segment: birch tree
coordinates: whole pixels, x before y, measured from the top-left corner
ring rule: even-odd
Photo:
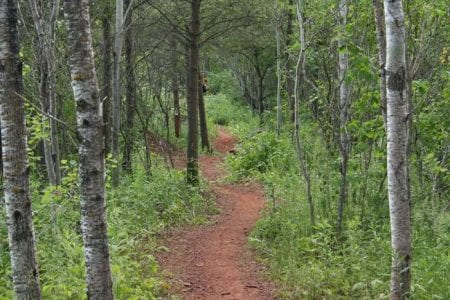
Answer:
[[[347,200],[347,170],[351,143],[351,138],[347,129],[347,125],[349,118],[350,96],[350,88],[347,82],[346,77],[349,61],[346,40],[346,31],[348,8],[347,0],[340,0],[339,8],[340,32],[340,36],[338,40],[338,68],[339,90],[339,134],[338,141],[341,158],[341,164],[340,168],[341,178],[338,209],[337,232],[341,233],[343,219],[344,207]]]
[[[57,123],[55,119],[57,113],[56,88],[55,86],[56,66],[55,52],[56,26],[59,10],[59,0],[52,0],[39,6],[35,0],[29,0],[29,4],[37,35],[38,47],[37,54],[39,63],[40,81],[40,85],[39,89],[41,110],[43,111],[43,121],[50,123],[49,139],[43,138],[44,154],[49,182],[52,185],[59,185],[61,181],[60,162],[60,154],[58,140],[58,134]],[[47,6],[48,12],[44,13]],[[49,114],[53,118],[48,118]]]
[[[386,34],[386,49],[387,115],[387,162],[388,184],[391,230],[392,259],[391,282],[391,299],[404,299],[410,296],[412,252],[411,254],[411,233],[410,206],[407,153],[408,149],[407,143],[408,139],[408,133],[407,129],[409,116],[408,111],[409,107],[406,90],[406,49],[403,7],[401,0],[384,0],[384,7]]]
[[[69,64],[71,75],[71,81],[77,109],[77,126],[80,138],[79,153],[79,167],[81,212],[81,225],[84,247],[86,270],[87,293],[88,299],[113,299],[111,274],[110,270],[105,203],[105,173],[104,150],[104,139],[102,105],[99,96],[92,43],[89,10],[89,0],[72,1],[64,0],[65,17],[67,25],[68,39]]]
[[[19,45],[17,25],[18,23],[16,1],[10,0],[0,0],[0,114],[3,170],[3,181],[4,197],[7,215],[8,235],[12,272],[13,286],[17,299],[40,299],[41,295],[35,249],[31,202],[29,187],[29,170],[27,152],[27,140],[23,99],[20,97],[23,93],[22,70],[22,65],[19,58],[20,45]]]

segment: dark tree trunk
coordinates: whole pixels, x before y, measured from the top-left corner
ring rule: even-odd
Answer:
[[[126,80],[126,109],[125,132],[125,141],[123,161],[123,170],[129,173],[132,173],[132,157],[134,142],[134,122],[136,103],[136,83],[134,69],[134,55],[133,34],[131,25],[132,19],[132,10],[130,9],[127,17],[125,23],[126,32],[125,39]],[[130,0],[126,0],[126,7],[130,6]]]
[[[102,90],[103,112],[103,119],[105,126],[105,154],[111,153],[111,149],[112,123],[111,115],[112,87],[112,50],[113,44],[112,44],[111,19],[112,17],[111,6],[109,2],[105,6],[104,15],[102,18],[103,35],[102,62],[102,79],[103,83]]]
[[[201,76],[200,75],[199,86],[199,112],[200,130],[201,140],[202,150],[206,150],[207,152],[211,152],[211,151],[208,134],[207,122],[205,105],[204,101],[203,88],[203,80]]]
[[[180,106],[179,83],[179,77],[177,65],[178,65],[177,48],[177,44],[175,34],[173,34],[171,41],[171,49],[172,71],[172,89],[174,109],[174,127],[175,137],[178,138],[180,137],[181,125]]]
[[[17,27],[18,22],[16,5],[16,1],[10,0],[0,1],[0,110],[3,169],[4,179],[3,183],[4,195],[7,217],[9,247],[11,262],[13,286],[17,299],[37,299],[41,298],[34,240],[32,217],[31,198],[29,188],[29,170],[27,152],[27,136],[25,122],[24,103],[20,95],[23,95],[22,66],[19,57],[20,48]]]
[[[198,82],[199,74],[199,46],[200,24],[200,14],[201,0],[192,0],[191,3],[192,14],[191,21],[191,25],[189,35],[189,49],[190,51],[188,69],[189,67],[188,86],[188,138],[187,161],[187,182],[192,185],[198,185],[199,181],[198,160],[198,106],[199,86]]]

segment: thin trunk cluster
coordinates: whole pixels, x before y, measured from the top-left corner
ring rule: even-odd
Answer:
[[[297,157],[300,163],[300,168],[303,178],[305,181],[308,204],[310,209],[310,219],[311,227],[314,227],[315,223],[315,219],[314,204],[311,189],[311,181],[309,167],[306,158],[306,156],[300,135],[300,128],[299,109],[300,101],[299,97],[300,83],[301,78],[305,82],[305,69],[306,59],[305,46],[306,42],[304,22],[303,0],[298,0],[297,9],[297,18],[300,29],[300,51],[298,57],[295,74],[294,89],[294,135]]]
[[[58,185],[61,183],[60,160],[60,155],[58,139],[58,130],[55,118],[57,114],[56,87],[56,68],[55,49],[56,27],[59,10],[59,0],[52,0],[39,7],[35,0],[29,0],[30,7],[37,34],[38,52],[37,54],[39,63],[40,81],[39,91],[40,95],[40,104],[43,115],[43,122],[49,122],[50,126],[49,137],[43,139],[44,155],[49,183],[52,185]],[[44,9],[46,6],[49,10],[46,15]],[[44,16],[49,15],[48,20]]]
[[[8,235],[12,272],[13,286],[17,299],[40,299],[41,295],[36,257],[32,219],[31,197],[29,187],[29,171],[27,151],[27,138],[23,98],[22,65],[19,58],[20,47],[17,27],[18,23],[16,1],[10,0],[1,0],[0,5],[0,114],[3,170],[3,190],[7,217]]]
[[[113,299],[111,274],[109,262],[109,257],[105,203],[105,175],[104,138],[102,105],[99,95],[91,35],[89,9],[89,0],[83,0],[75,1],[65,0],[64,4],[65,16],[67,25],[68,39],[69,64],[71,76],[71,83],[76,103],[76,109],[77,127],[80,139],[79,150],[79,170],[81,213],[81,226],[85,252],[87,292],[88,299]]]

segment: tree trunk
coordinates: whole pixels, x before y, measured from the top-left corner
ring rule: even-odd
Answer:
[[[132,172],[132,157],[134,142],[134,120],[136,105],[136,83],[134,69],[134,55],[133,34],[131,26],[132,20],[132,10],[130,9],[125,22],[126,26],[125,45],[126,67],[126,106],[125,143],[123,161],[123,170],[131,174]],[[130,0],[126,0],[126,7],[130,7]]]
[[[40,80],[40,101],[41,109],[44,113],[43,118],[44,123],[48,121],[50,125],[49,138],[43,139],[44,153],[48,178],[51,185],[59,185],[61,181],[60,162],[60,155],[58,138],[57,121],[53,118],[48,118],[48,114],[56,118],[57,115],[56,89],[55,85],[56,63],[54,48],[57,18],[59,10],[59,2],[56,0],[51,0],[49,8],[49,20],[44,20],[44,14],[41,7],[38,6],[35,0],[29,0],[30,9],[37,33],[38,49]]]
[[[277,55],[276,59],[277,65],[277,91],[276,95],[277,103],[277,114],[276,133],[278,138],[281,132],[282,120],[282,105],[281,98],[282,78],[281,57],[281,36],[280,38],[281,32],[280,24],[281,22],[279,12],[278,4],[278,0],[275,0],[274,10],[275,20],[275,31]]]
[[[386,64],[387,98],[387,160],[389,204],[390,210],[392,255],[391,289],[391,299],[404,299],[410,296],[412,254],[411,249],[411,231],[409,185],[408,176],[407,144],[408,108],[406,85],[406,50],[404,19],[402,1],[398,0],[385,0],[384,5],[386,28]]]
[[[337,230],[338,235],[341,233],[344,213],[344,207],[347,201],[347,170],[350,148],[350,136],[347,130],[347,125],[349,117],[350,100],[349,89],[350,89],[346,81],[346,74],[348,70],[348,55],[346,39],[346,29],[348,9],[347,0],[341,0],[339,6],[339,11],[341,31],[342,36],[338,40],[338,48],[339,53],[338,58],[339,62],[338,73],[340,87],[339,116],[339,148],[341,156],[341,165],[340,169],[341,177],[338,209]]]
[[[175,32],[171,39],[171,49],[172,71],[172,89],[174,108],[174,127],[175,137],[178,138],[180,137],[181,125],[180,104],[179,85],[179,76],[177,68],[178,63],[177,50],[177,41],[176,43]]]
[[[103,41],[102,56],[102,83],[103,85],[101,90],[103,106],[103,119],[105,126],[105,154],[111,153],[112,123],[111,115],[112,89],[112,51],[113,47],[112,43],[111,22],[111,5],[108,1],[105,5],[104,14],[102,18],[102,37]]]
[[[204,101],[203,88],[203,77],[199,75],[199,85],[198,89],[199,97],[198,95],[199,105],[199,112],[200,130],[201,140],[202,150],[206,150],[207,152],[211,152],[211,151],[208,134],[207,122],[205,105]]]
[[[69,65],[71,73],[71,82],[76,103],[77,115],[77,126],[80,138],[79,153],[79,167],[81,214],[81,226],[84,245],[86,268],[87,295],[88,299],[113,299],[111,274],[109,261],[109,257],[105,203],[105,173],[104,140],[102,105],[99,96],[92,43],[89,12],[89,0],[83,0],[75,1],[65,0],[64,5],[68,36]]]
[[[285,47],[286,59],[285,69],[286,77],[286,87],[288,98],[289,112],[289,116],[292,123],[296,122],[295,121],[294,108],[294,84],[295,86],[293,75],[291,70],[291,66],[292,66],[290,57],[289,48],[292,44],[293,27],[294,11],[293,13],[294,1],[290,0],[288,2],[287,24],[286,33],[286,43]]]
[[[380,106],[385,128],[386,128],[387,119],[386,112],[386,74],[385,70],[386,60],[386,43],[385,24],[384,19],[383,0],[373,0],[373,4],[375,20],[376,29],[377,37],[378,59],[380,70],[380,80],[381,78],[380,87],[380,93],[381,97],[380,102]]]
[[[199,83],[198,85],[199,71],[199,46],[200,24],[200,14],[201,0],[192,0],[191,3],[191,25],[189,35],[189,62],[188,66],[189,70],[188,83],[188,138],[187,161],[187,183],[194,185],[198,185],[199,180],[198,167],[198,97],[199,93],[198,91]]]
[[[7,216],[8,234],[12,272],[13,284],[17,299],[40,299],[41,297],[34,239],[34,234],[32,220],[31,198],[29,188],[29,170],[27,152],[27,136],[25,122],[24,104],[21,95],[23,94],[22,67],[19,57],[20,45],[19,45],[17,25],[18,23],[16,1],[0,1],[0,113],[3,169],[3,180],[4,196]]]
[[[114,54],[114,60],[113,64],[114,66],[113,89],[112,118],[113,127],[112,134],[112,151],[113,157],[116,161],[117,165],[112,172],[112,182],[113,186],[118,186],[120,179],[120,165],[119,161],[120,151],[119,136],[120,138],[121,108],[121,93],[120,70],[120,64],[123,40],[123,0],[116,0],[116,16],[115,31]]]
[[[308,204],[310,209],[310,219],[311,227],[314,227],[315,223],[315,219],[314,204],[311,191],[311,184],[309,168],[306,159],[300,137],[299,103],[300,75],[304,76],[305,56],[305,45],[306,41],[305,34],[303,12],[303,1],[299,0],[297,6],[297,17],[300,29],[300,51],[298,57],[295,73],[294,88],[294,135],[297,157],[300,163],[300,169],[305,180]]]

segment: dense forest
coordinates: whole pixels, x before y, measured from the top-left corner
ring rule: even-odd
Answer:
[[[450,7],[447,1],[399,0],[115,0],[0,0],[0,103],[2,199],[0,203],[0,299],[440,299],[450,299],[450,175],[449,170],[450,142]]]

